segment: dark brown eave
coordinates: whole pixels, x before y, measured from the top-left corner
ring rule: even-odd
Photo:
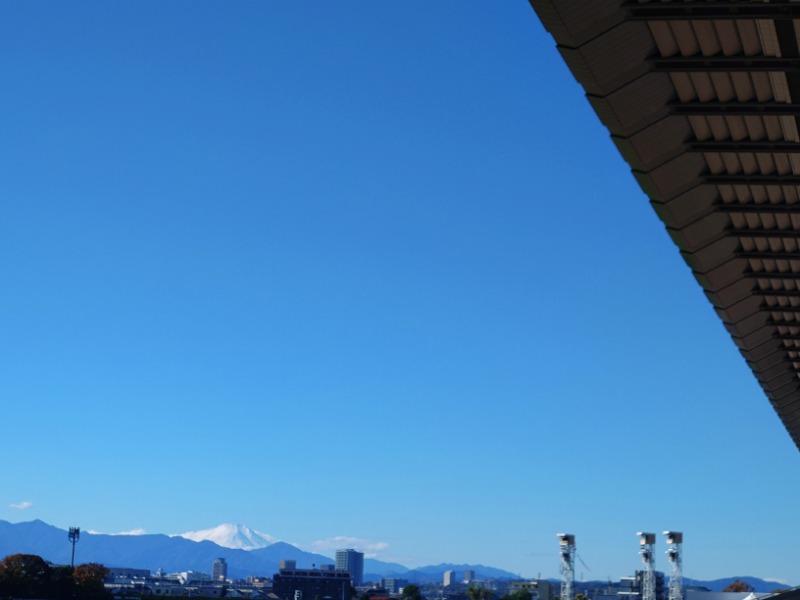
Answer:
[[[791,436],[800,449],[800,123],[800,48],[796,31],[800,30],[800,3],[783,0],[760,2],[744,0],[529,0],[541,20],[556,41],[557,47],[646,194]]]

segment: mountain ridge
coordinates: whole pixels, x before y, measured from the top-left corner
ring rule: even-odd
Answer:
[[[144,568],[153,573],[162,568],[168,572],[180,572],[190,570],[208,573],[215,559],[225,558],[229,566],[229,577],[242,578],[252,575],[269,577],[278,572],[280,560],[296,560],[298,568],[307,568],[336,562],[331,557],[307,552],[287,542],[276,541],[266,546],[247,550],[240,548],[229,548],[206,539],[195,541],[178,535],[156,534],[110,534],[82,532],[76,548],[76,563],[98,562],[110,567]],[[0,558],[17,553],[35,554],[54,564],[69,564],[71,550],[66,531],[38,520],[14,524],[0,519]],[[477,579],[519,579],[517,574],[484,565],[443,563],[410,569],[398,563],[390,563],[368,558],[364,560],[365,581],[377,581],[385,577],[403,578],[412,583],[441,582],[444,571],[453,570],[460,575],[466,570],[473,570]],[[707,580],[684,578],[684,584],[702,586],[712,591],[720,591],[727,585],[738,579],[752,585],[756,592],[769,592],[790,587],[786,584],[750,576],[741,576]],[[583,586],[593,582],[579,582]]]
[[[289,543],[277,541],[267,546],[253,549],[229,548],[207,539],[193,540],[177,535],[143,533],[135,535],[82,532],[76,547],[76,563],[98,562],[110,567],[142,568],[155,572],[160,568],[168,572],[180,572],[190,570],[208,573],[215,559],[225,558],[228,565],[228,575],[233,578],[243,578],[249,576],[270,576],[278,572],[280,560],[295,560],[299,568],[310,568],[324,564],[335,564],[334,558],[305,551]],[[0,557],[18,553],[37,554],[49,562],[69,565],[71,548],[67,536],[67,531],[38,520],[14,524],[0,519]],[[374,580],[389,576],[407,578],[415,583],[432,579],[441,580],[442,573],[428,574],[437,567],[424,567],[412,570],[395,563],[388,563],[368,558],[365,562],[365,577]],[[493,570],[509,579],[516,577],[513,573],[499,569]],[[481,570],[487,567],[469,566],[480,577],[486,577]]]

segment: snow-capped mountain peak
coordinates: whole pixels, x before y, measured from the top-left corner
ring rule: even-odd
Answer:
[[[179,534],[174,535],[195,541],[202,541],[207,540],[226,548],[251,550],[265,547],[279,541],[268,534],[252,530],[242,525],[236,524],[223,524],[210,529]]]

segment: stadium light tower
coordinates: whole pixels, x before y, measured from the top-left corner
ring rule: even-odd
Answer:
[[[640,552],[644,566],[642,578],[641,600],[656,600],[655,571],[655,557],[654,553],[655,539],[655,533],[637,532],[640,537]]]
[[[68,538],[72,545],[72,552],[71,565],[74,570],[75,546],[80,537],[80,527],[69,527]]]
[[[682,548],[683,534],[680,532],[668,531],[664,531],[669,548],[665,550],[671,565],[671,569],[668,600],[683,600],[682,579]]]
[[[575,536],[571,534],[561,533],[556,534],[560,541],[561,564],[560,568],[562,576],[560,600],[573,600],[574,571],[576,550],[575,541]]]

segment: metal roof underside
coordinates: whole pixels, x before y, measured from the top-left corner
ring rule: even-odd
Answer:
[[[529,0],[533,6],[617,146],[750,367],[796,445],[800,448],[800,134],[800,0],[668,0],[632,1],[610,0]]]

